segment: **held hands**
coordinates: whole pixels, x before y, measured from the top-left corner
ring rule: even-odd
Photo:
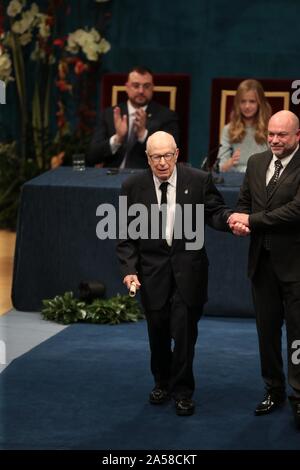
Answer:
[[[238,213],[232,213],[227,220],[227,224],[228,223],[231,230],[232,230],[233,234],[240,236],[246,236],[250,234],[249,223],[249,216],[248,214]]]

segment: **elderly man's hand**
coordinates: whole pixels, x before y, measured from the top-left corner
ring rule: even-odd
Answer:
[[[235,235],[242,236],[246,236],[250,234],[249,223],[249,216],[248,214],[238,213],[235,213],[231,214],[227,221],[227,224],[228,222],[230,228]]]
[[[239,236],[246,236],[250,234],[250,229],[244,225],[240,223],[237,222],[236,224],[232,225],[230,225],[230,229],[231,229],[233,234]]]
[[[232,213],[229,217],[227,221],[227,222],[229,225],[234,224],[238,222],[243,224],[249,227],[249,214],[241,213]]]
[[[137,290],[139,289],[141,285],[138,279],[137,275],[133,274],[131,274],[124,277],[123,282],[126,286],[129,291],[130,289],[131,285],[134,281]]]

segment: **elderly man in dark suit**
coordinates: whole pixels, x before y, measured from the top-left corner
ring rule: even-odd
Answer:
[[[160,237],[139,238],[127,236],[119,240],[117,250],[125,285],[129,290],[132,284],[141,289],[141,296],[146,315],[151,353],[151,370],[156,384],[149,397],[150,403],[159,405],[165,403],[172,395],[175,400],[177,415],[191,415],[194,411],[194,403],[192,397],[195,387],[193,371],[194,349],[197,337],[197,323],[201,316],[203,305],[207,299],[208,265],[207,255],[203,244],[188,245],[192,238],[186,234],[191,228],[196,238],[205,222],[216,229],[225,231],[229,230],[227,219],[231,212],[225,205],[222,197],[214,185],[210,174],[182,165],[176,165],[179,151],[171,134],[156,131],[147,141],[147,158],[150,169],[131,177],[124,182],[121,193],[127,197],[128,208],[138,203],[147,209],[147,215],[143,220],[148,220],[149,234],[155,233],[155,219],[150,209],[166,207],[166,221]],[[204,208],[203,220],[197,220],[198,207]],[[187,210],[190,217],[183,217]]]
[[[238,229],[240,222],[251,229],[251,238],[248,273],[252,281],[254,305],[255,306],[260,352],[262,376],[266,386],[266,397],[256,406],[255,415],[261,415],[269,413],[283,405],[286,399],[285,380],[281,350],[281,331],[284,319],[286,324],[288,355],[288,381],[293,390],[290,400],[297,424],[300,428],[300,158],[299,143],[300,135],[298,117],[289,111],[280,111],[271,117],[268,127],[268,139],[270,150],[253,156],[249,159],[244,182],[240,194],[237,208],[240,213],[232,214],[229,220],[231,227]]]
[[[162,130],[172,134],[178,144],[179,137],[178,118],[176,113],[152,100],[154,85],[152,71],[143,67],[136,67],[130,71],[126,84],[126,90],[128,97],[127,102],[121,103],[117,106],[108,108],[102,113],[99,124],[91,142],[87,157],[90,164],[103,163],[105,167],[138,168],[147,168],[148,165],[145,153],[147,137],[157,131]]]

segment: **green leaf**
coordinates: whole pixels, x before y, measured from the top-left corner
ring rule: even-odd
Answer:
[[[134,322],[144,318],[139,305],[136,300],[127,296],[122,296],[118,295],[109,299],[96,299],[90,304],[86,304],[78,299],[74,298],[73,292],[67,292],[60,296],[56,296],[52,299],[43,300],[43,305],[42,314],[44,319],[55,321],[59,323],[67,324],[77,322],[85,322],[105,324],[118,324],[122,322]]]

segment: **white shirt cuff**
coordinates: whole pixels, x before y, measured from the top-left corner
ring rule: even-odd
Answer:
[[[112,154],[115,154],[117,152],[121,145],[120,143],[116,142],[117,137],[116,134],[112,136],[111,136],[109,141]]]

